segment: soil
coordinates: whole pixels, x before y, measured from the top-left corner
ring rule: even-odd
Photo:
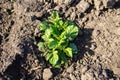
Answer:
[[[12,0],[0,0],[0,80],[56,80],[120,80],[120,4],[120,0],[16,0],[12,2]],[[79,34],[75,40],[74,42],[75,42],[78,48],[78,54],[74,56],[70,62],[68,67],[67,68],[63,67],[56,69],[51,67],[48,62],[47,63],[39,50],[37,46],[38,41],[40,41],[41,31],[40,33],[39,27],[40,23],[44,20],[47,20],[47,17],[50,16],[52,10],[57,10],[62,18],[64,19],[68,19],[68,18],[72,20],[78,25],[79,29]]]

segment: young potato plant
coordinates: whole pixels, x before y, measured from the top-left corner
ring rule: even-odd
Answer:
[[[64,21],[60,18],[58,13],[56,12],[58,11],[53,11],[51,16],[47,19],[49,20],[48,22],[44,21],[41,23],[40,28],[40,29],[43,33],[42,37],[41,37],[43,41],[44,42],[40,42],[39,41],[38,46],[44,54],[43,54],[45,57],[48,62],[49,60],[50,65],[51,63],[53,67],[58,68],[62,65],[64,64],[66,65],[68,64],[68,60],[66,60],[73,57],[73,54],[77,54],[77,50],[78,51],[76,46],[72,41],[77,37],[78,33],[78,27],[72,22],[74,21],[68,20]]]

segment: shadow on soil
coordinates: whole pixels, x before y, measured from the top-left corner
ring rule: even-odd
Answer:
[[[20,45],[22,46],[22,54],[20,55],[16,55],[16,58],[15,59],[9,67],[8,65],[8,67],[2,76],[2,78],[5,78],[5,80],[21,80],[19,79],[26,80],[30,80],[34,79],[34,74],[33,76],[34,72],[33,73],[29,73],[29,68],[34,64],[37,57],[35,54],[38,50],[35,49],[37,49],[35,45],[32,43],[35,41],[28,41],[24,40]],[[29,67],[28,70],[25,68]],[[42,62],[43,61],[39,62],[42,63]]]
[[[14,80],[18,80],[22,78],[23,76],[23,74],[21,74],[26,72],[27,75],[27,71],[26,71],[21,67],[20,63],[21,61],[20,60],[22,59],[21,56],[17,55],[15,61],[13,61],[13,63],[8,67],[4,73],[4,78],[7,79]],[[23,71],[24,71],[24,72],[23,73]],[[25,74],[24,75],[25,77]]]
[[[118,2],[117,2],[115,6],[114,5],[115,9],[116,9],[120,8],[120,1]]]
[[[72,3],[71,1],[70,6],[75,6],[81,1],[79,0],[72,0]]]
[[[78,36],[75,41],[76,44],[78,48],[78,53],[75,57],[74,59],[73,57],[73,61],[77,62],[75,61],[82,59],[83,58],[85,53],[87,52],[88,54],[92,56],[93,54],[94,56],[94,52],[90,49],[91,45],[93,42],[91,42],[92,38],[91,38],[93,30],[92,28],[90,29],[82,29],[82,35],[78,35]]]

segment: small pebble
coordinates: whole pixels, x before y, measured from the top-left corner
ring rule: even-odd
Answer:
[[[90,5],[87,1],[83,1],[83,0],[79,2],[76,6],[78,10],[78,11],[83,12],[87,11],[90,6]]]
[[[50,69],[49,68],[45,68],[47,69],[44,69],[43,74],[43,78],[44,80],[48,80],[52,77],[52,73]]]

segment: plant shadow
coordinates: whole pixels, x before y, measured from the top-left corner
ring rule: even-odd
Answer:
[[[114,7],[115,9],[119,9],[120,7],[120,1],[118,1],[115,5]]]
[[[94,55],[94,50],[93,52],[90,48],[93,42],[91,42],[92,38],[91,38],[93,30],[92,28],[87,29],[85,28],[84,28],[81,30],[82,34],[83,35],[78,35],[78,36],[75,41],[75,43],[78,48],[78,54],[74,56],[73,61],[74,62],[75,60],[75,62],[83,58],[85,56],[83,55],[87,53],[86,52],[90,55],[92,55],[90,56]]]
[[[6,79],[4,80],[7,80],[9,78],[11,80],[22,80],[20,79],[25,80],[32,80],[37,77],[34,76],[36,76],[35,74],[36,72],[39,68],[38,69],[34,70],[33,69],[31,73],[29,72],[30,70],[29,68],[31,67],[32,69],[32,64],[35,68],[35,64],[36,64],[40,63],[41,64],[36,66],[40,66],[40,68],[43,68],[44,64],[42,67],[42,64],[44,61],[41,56],[39,59],[39,62],[37,56],[39,51],[38,50],[37,46],[33,43],[35,41],[29,40],[25,40],[23,39],[19,45],[20,47],[21,45],[21,54],[16,55],[15,59],[12,63],[12,64],[7,67],[9,68],[7,68],[2,76],[4,76],[2,77]],[[42,74],[41,70],[39,70],[38,73],[41,74]],[[40,77],[40,80],[42,79],[40,75],[39,79]],[[29,67],[28,69],[26,68]],[[36,61],[38,62],[35,62]]]

